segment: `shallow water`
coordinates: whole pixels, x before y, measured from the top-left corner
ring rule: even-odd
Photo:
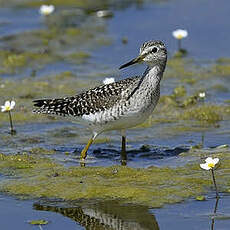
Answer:
[[[85,8],[70,7],[63,2],[52,16],[46,18],[39,16],[38,7],[29,7],[22,4],[0,1],[0,48],[10,52],[12,60],[2,54],[0,69],[0,104],[11,98],[16,100],[15,123],[17,134],[13,136],[8,135],[8,122],[4,114],[0,114],[0,152],[8,154],[22,153],[36,147],[56,151],[49,157],[68,166],[79,165],[79,154],[90,135],[82,126],[59,120],[55,121],[47,119],[42,120],[39,116],[31,117],[32,99],[39,97],[50,97],[68,95],[99,84],[107,76],[114,76],[119,80],[131,75],[141,74],[145,67],[141,64],[118,72],[118,67],[137,55],[139,47],[145,40],[156,39],[162,40],[167,44],[170,61],[177,50],[177,43],[170,33],[176,28],[188,29],[189,35],[181,44],[188,52],[187,58],[180,60],[188,60],[188,64],[182,63],[182,67],[174,72],[167,69],[161,88],[162,96],[172,95],[176,86],[184,86],[188,97],[202,91],[206,92],[205,104],[212,104],[220,106],[228,106],[230,97],[229,82],[229,72],[215,72],[215,68],[218,63],[218,58],[229,58],[230,49],[229,44],[230,37],[229,28],[229,5],[227,0],[216,1],[212,0],[195,1],[174,0],[176,1],[152,1],[112,2],[110,7],[114,14],[113,18],[97,18],[94,11],[99,8],[83,10]],[[123,225],[118,229],[170,229],[211,229],[211,214],[215,204],[213,196],[204,202],[190,200],[182,204],[171,205],[160,209],[150,209],[144,206],[120,205],[115,201],[102,202],[88,201],[72,204],[39,200],[33,201],[20,201],[2,194],[0,202],[2,206],[0,218],[6,230],[15,228],[32,229],[27,220],[44,218],[52,221],[43,229],[55,229],[64,227],[70,229],[84,229],[85,225],[58,213],[61,206],[64,210],[69,206],[70,211],[83,213],[85,218],[95,220],[89,215],[97,213],[99,229],[105,229],[101,225],[101,217],[111,218],[117,216],[113,223]],[[178,118],[178,114],[186,112],[190,107],[180,110],[176,106],[170,109],[171,104],[161,102],[151,119],[143,126],[127,131],[128,145],[128,166],[138,168],[153,166],[168,166],[173,167],[182,166],[193,160],[194,156],[180,159],[178,155],[202,143],[200,151],[212,152],[213,148],[226,144],[230,145],[229,136],[230,121],[229,110],[225,113],[219,112],[224,117],[219,121],[206,124]],[[120,163],[120,133],[110,132],[100,136],[90,150],[87,165],[92,166],[108,166]],[[230,209],[229,196],[224,195],[219,203],[219,211],[229,217]],[[215,229],[228,229],[230,224],[228,217],[215,220]],[[124,214],[119,218],[115,211],[127,213],[127,208],[132,211],[129,216]],[[75,75],[68,78],[60,76],[65,70]],[[138,219],[139,214],[142,210],[146,217]],[[19,87],[27,80],[27,88]],[[25,118],[17,116],[25,110]],[[37,53],[38,57],[30,56],[29,52]],[[51,212],[39,211],[35,209],[46,209]],[[202,102],[198,102],[193,106],[202,106]],[[193,72],[191,76],[187,73],[191,68]],[[70,55],[81,52],[78,57]],[[178,97],[179,102],[185,99]],[[189,82],[191,77],[195,83]],[[19,54],[28,55],[25,58]],[[49,210],[49,205],[55,208]],[[167,105],[170,110],[167,114]],[[11,221],[12,215],[15,221]],[[42,85],[37,88],[38,83]],[[117,229],[108,227],[106,229]]]
[[[23,201],[12,198],[2,196],[0,200],[2,208],[0,212],[0,218],[5,230],[9,230],[16,227],[20,229],[38,229],[38,225],[33,227],[28,222],[32,220],[45,220],[49,222],[47,226],[43,226],[43,229],[60,229],[65,228],[70,229],[120,229],[129,230],[127,229],[150,230],[187,229],[191,230],[202,229],[229,229],[230,209],[230,201],[229,196],[223,195],[218,202],[216,214],[214,212],[216,201],[213,196],[209,197],[207,201],[195,201],[190,200],[182,204],[171,205],[161,209],[150,209],[146,206],[134,205],[121,205],[117,200],[104,202],[94,200],[73,202],[69,203],[55,200]],[[11,221],[8,220],[10,216]]]

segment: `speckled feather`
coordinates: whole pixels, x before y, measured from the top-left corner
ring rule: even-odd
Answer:
[[[90,113],[94,113],[103,111],[107,110],[112,107],[122,99],[129,96],[128,94],[121,94],[129,88],[135,88],[139,81],[141,77],[131,77],[133,78],[128,78],[120,81],[109,84],[99,86],[82,93],[74,96],[55,99],[42,99],[34,100],[34,106],[40,108],[33,110],[34,113],[38,113],[54,115],[80,117],[84,115],[89,115]]]

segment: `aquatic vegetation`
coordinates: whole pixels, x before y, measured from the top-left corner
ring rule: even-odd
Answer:
[[[144,3],[144,0],[143,2],[138,0],[125,1],[119,0],[86,0],[88,1],[82,0],[77,0],[79,1],[71,0],[64,0],[66,1],[60,0],[46,0],[42,2],[38,1],[40,0],[36,0],[30,1],[32,0],[26,0],[28,1],[23,1],[20,5],[28,7],[38,7],[42,4],[51,4],[56,6],[57,7],[72,7],[81,8],[90,13],[94,12],[98,9],[106,9],[104,10],[111,9],[115,9],[119,8],[121,9],[135,5],[139,6],[139,5]]]
[[[39,11],[40,14],[46,16],[47,16],[53,13],[55,9],[55,6],[53,5],[41,5]]]
[[[199,68],[195,65],[194,60],[190,59],[186,59],[175,57],[172,58],[167,61],[166,77],[183,78],[183,79],[186,78],[196,77],[197,73],[199,73]]]
[[[224,118],[223,117],[221,112],[224,110],[220,107],[215,105],[202,105],[204,106],[200,106],[192,108],[191,108],[183,112],[185,113],[181,114],[181,119],[188,120],[195,120],[210,123],[215,123],[220,121]]]
[[[172,96],[175,97],[181,97],[185,96],[187,92],[186,91],[185,87],[183,86],[179,86],[175,88],[174,88]]]
[[[11,135],[15,134],[16,132],[13,127],[13,123],[12,118],[11,111],[14,107],[16,103],[14,102],[16,101],[6,101],[4,105],[2,106],[1,107],[1,112],[8,112],[10,124],[10,129],[11,127],[10,131]]]
[[[33,220],[29,221],[29,224],[34,225],[47,225],[49,222],[46,220],[40,219],[42,220]]]
[[[204,92],[200,92],[199,95],[200,98],[204,99],[206,95],[206,93]]]
[[[45,53],[38,52],[24,51],[26,52],[10,51],[1,50],[0,53],[0,64],[1,69],[0,72],[2,74],[7,74],[5,73],[12,74],[18,72],[22,70],[22,68],[36,66],[38,66],[38,59],[39,61],[39,65],[42,65],[42,63],[49,63],[50,61],[49,55]]]
[[[219,158],[216,158],[212,159],[212,157],[207,157],[209,158],[206,158],[205,162],[207,163],[201,164],[200,163],[200,167],[205,170],[207,170],[214,169],[216,165],[219,161]]]
[[[105,18],[112,17],[113,17],[113,12],[109,10],[100,10],[96,12],[97,17]]]
[[[84,12],[74,14],[74,23],[76,20],[76,24],[72,23],[70,19],[73,13],[71,10],[69,14],[65,13],[55,14],[50,17],[45,18],[44,22],[47,28],[28,31],[20,33],[2,37],[1,40],[4,44],[5,47],[12,47],[0,50],[0,74],[13,74],[25,71],[28,68],[35,72],[45,67],[46,65],[60,61],[68,62],[74,64],[84,64],[90,56],[91,51],[102,46],[106,46],[111,44],[111,38],[106,35],[106,25],[102,23],[98,23],[99,19],[95,16],[89,16]],[[62,24],[65,22],[70,24]]]
[[[227,64],[217,64],[212,67],[212,73],[217,76],[221,76],[226,77],[230,76],[230,65],[229,63]]]
[[[182,49],[181,44],[181,40],[187,37],[188,35],[188,34],[187,30],[178,29],[174,31],[173,30],[172,34],[175,39],[177,39],[178,43],[178,53],[175,55],[178,57],[182,56],[187,53],[186,50]]]
[[[64,0],[66,1],[60,0],[46,0],[45,3],[49,5],[54,5],[58,7],[59,6],[68,6],[77,7],[85,9],[88,9],[101,7],[105,5],[102,0],[91,1],[77,0],[79,1],[69,0]],[[23,4],[23,5],[31,7],[37,7],[41,5],[42,4],[39,0],[37,1],[29,1]]]
[[[67,60],[75,64],[82,64],[86,62],[88,58],[89,59],[90,58],[90,54],[82,51],[78,51],[80,52],[73,53],[67,56],[66,59]]]
[[[215,187],[216,193],[216,198],[219,198],[218,190],[217,188],[216,181],[215,177],[214,170],[219,161],[219,158],[214,158],[214,159],[211,157],[207,157],[205,161],[207,163],[201,164],[200,163],[200,167],[205,170],[210,170],[212,174],[213,183]]]
[[[173,37],[179,40],[180,40],[187,37],[188,35],[188,34],[187,30],[178,29],[172,32]]]
[[[119,166],[103,167],[87,167],[83,168],[78,166],[67,168],[49,158],[47,158],[42,154],[30,154],[25,152],[23,154],[9,155],[0,154],[0,173],[11,176],[1,182],[0,188],[2,192],[6,192],[10,194],[19,195],[23,197],[36,197],[59,198],[67,200],[86,199],[96,198],[105,200],[114,199],[118,199],[123,202],[145,204],[152,207],[160,207],[165,204],[179,202],[190,197],[196,197],[208,191],[212,183],[208,179],[208,175],[200,171],[196,161],[182,167],[172,168],[165,167],[161,168],[156,167],[142,168],[132,168]],[[228,165],[230,161],[230,153],[225,152],[224,156],[223,164],[216,173],[221,191],[229,189],[230,184],[226,184],[226,178],[230,171]],[[182,153],[181,157],[186,157]]]
[[[35,148],[33,148],[29,150],[29,153],[32,154],[39,154],[42,155],[40,154],[49,155],[55,154],[55,151],[54,150],[50,150],[39,147]]]
[[[206,197],[204,196],[197,196],[196,199],[198,201],[206,201]]]
[[[7,112],[11,111],[14,107],[16,103],[14,102],[16,101],[6,101],[4,105],[2,106],[1,107],[1,112]]]

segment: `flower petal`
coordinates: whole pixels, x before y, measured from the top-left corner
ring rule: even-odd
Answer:
[[[1,112],[5,112],[5,106],[1,106]]]
[[[13,109],[16,103],[14,102],[16,101],[11,101],[10,105],[10,109]]]
[[[215,158],[214,157],[213,162],[215,165],[219,162],[219,158]]]
[[[188,32],[186,30],[178,29],[172,32],[173,37],[177,38],[175,39],[180,39],[184,38],[188,36]]]
[[[6,101],[4,106],[6,107],[10,107],[10,101]]]
[[[42,5],[39,10],[40,14],[45,15],[49,15],[50,14],[55,10],[55,6],[53,5]]]
[[[200,167],[205,170],[210,170],[211,169],[208,165],[207,163],[203,164],[200,164]]]
[[[109,84],[115,82],[114,78],[105,78],[103,81],[104,84]]]
[[[205,162],[208,163],[213,163],[213,161],[212,157],[207,157],[209,158],[206,158]]]

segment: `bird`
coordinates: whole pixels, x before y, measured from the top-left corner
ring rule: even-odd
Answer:
[[[141,76],[136,76],[130,77],[111,83],[98,86],[76,95],[61,98],[47,99],[37,99],[33,101],[35,108],[32,112],[40,114],[45,114],[63,117],[76,123],[79,123],[88,128],[92,134],[90,139],[81,152],[81,162],[83,166],[87,156],[87,152],[89,148],[98,135],[104,132],[112,130],[118,130],[121,134],[121,165],[127,165],[126,140],[126,130],[142,123],[151,115],[159,100],[160,96],[160,83],[166,66],[167,58],[167,50],[165,45],[162,41],[156,40],[151,40],[143,43],[138,56],[130,61],[120,66],[119,70],[137,63],[145,63],[147,66],[144,72]]]

